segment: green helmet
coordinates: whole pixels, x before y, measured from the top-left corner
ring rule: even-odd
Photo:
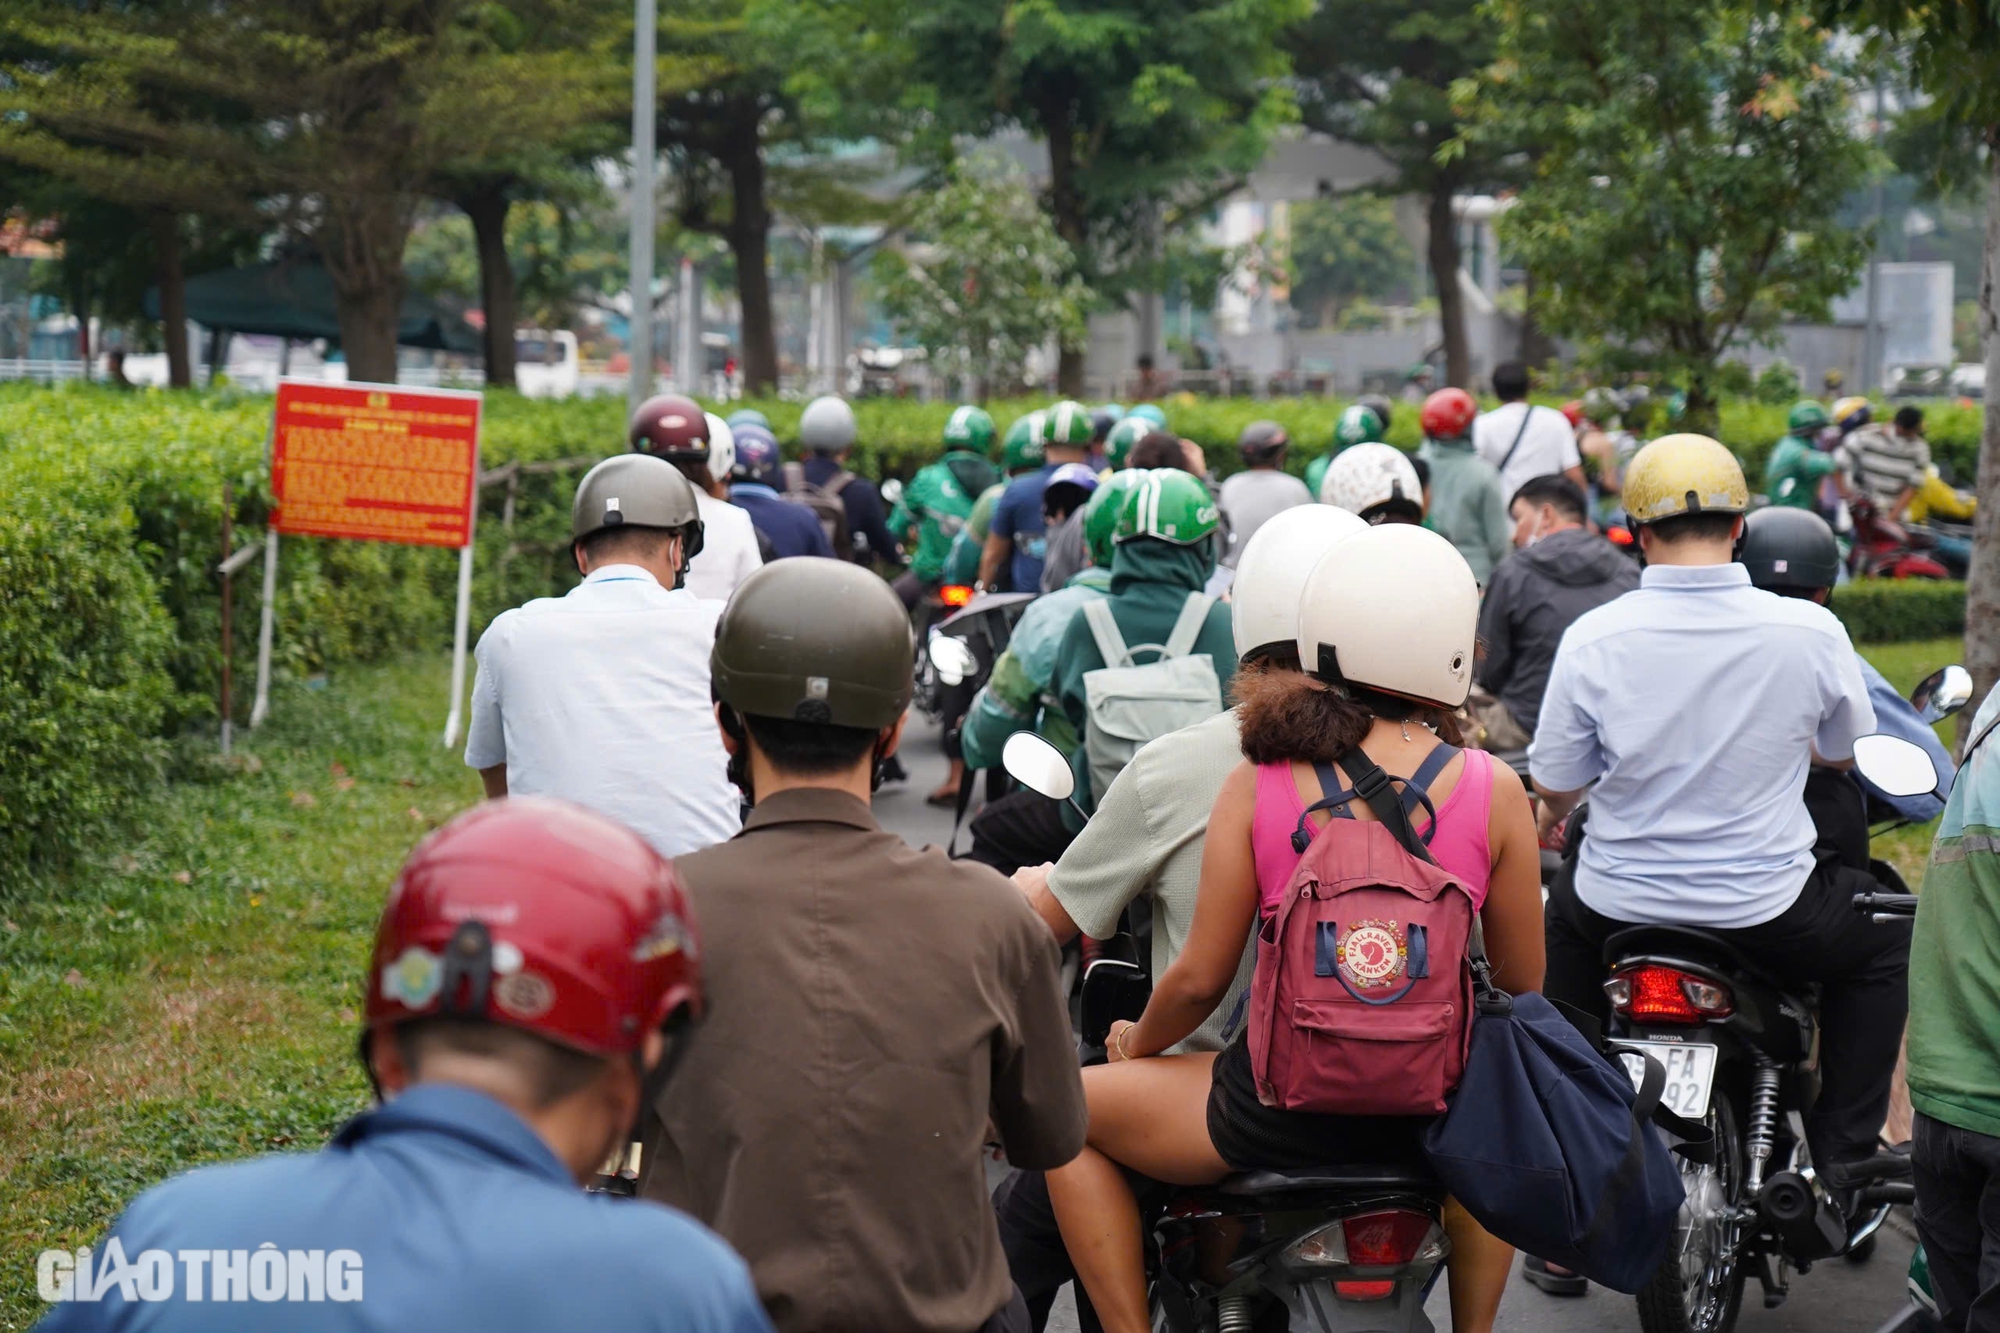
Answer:
[[[1343,448],[1362,443],[1381,442],[1384,431],[1384,426],[1378,414],[1370,407],[1357,403],[1345,409],[1338,420],[1334,434],[1336,447]]]
[[[1147,473],[1127,469],[1116,473],[1093,493],[1083,510],[1083,536],[1092,564],[1108,569],[1113,556],[1118,527],[1129,496]]]
[[[1125,469],[1131,452],[1136,443],[1156,427],[1149,419],[1135,415],[1125,417],[1114,425],[1105,440],[1106,464],[1114,470]]]
[[[1043,429],[1045,412],[1037,410],[1016,419],[1009,428],[1003,441],[1003,470],[1010,474],[1034,469],[1043,465],[1045,458]]]
[[[1816,400],[1802,400],[1791,407],[1787,421],[1788,433],[1801,436],[1809,432],[1816,432],[1828,427],[1830,421],[1824,406]]]
[[[725,419],[725,423],[734,431],[744,425],[754,425],[766,430],[770,430],[770,421],[760,410],[745,408],[732,413]]]
[[[987,412],[977,406],[961,405],[952,412],[943,430],[942,441],[948,448],[968,450],[983,455],[990,451],[996,432],[994,422]]]
[[[762,566],[740,584],[720,616],[710,660],[715,698],[742,714],[875,730],[895,725],[912,699],[913,675],[910,624],[900,598],[873,572],[847,561],[803,556]]]
[[[1199,479],[1179,469],[1163,468],[1139,473],[1116,526],[1115,541],[1147,536],[1186,547],[1212,538],[1219,526],[1219,509],[1207,486]]]
[[[1043,442],[1048,446],[1078,448],[1088,447],[1094,436],[1094,427],[1090,410],[1082,404],[1071,400],[1061,400],[1046,410]]]
[[[1153,403],[1143,403],[1132,408],[1128,415],[1149,421],[1155,427],[1162,430],[1166,429],[1167,419],[1163,411]]]

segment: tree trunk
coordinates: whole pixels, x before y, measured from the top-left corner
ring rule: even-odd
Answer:
[[[168,366],[168,382],[171,388],[191,388],[192,378],[187,329],[185,287],[178,214],[156,211],[150,218],[156,278],[160,291],[161,320]]]
[[[732,185],[732,218],[727,237],[734,258],[742,323],[741,374],[745,391],[753,395],[777,389],[778,369],[768,258],[770,218],[765,195],[765,172],[757,117],[754,111],[735,139],[728,167]]]
[[[1993,503],[2000,487],[2000,411],[1985,411],[1975,489],[1984,500],[1976,512],[1967,592],[1965,660],[1974,680],[1974,707],[1960,712],[1959,744],[1966,742],[1975,708],[2000,679],[2000,503]],[[2000,281],[2000,125],[1990,125],[1985,134],[1989,151],[1987,203],[1982,261],[1979,321],[1988,384],[2000,385]]]
[[[91,371],[92,350],[90,328],[90,313],[91,303],[87,283],[80,278],[73,283],[69,295],[69,302],[72,312],[79,321],[78,355],[83,365],[83,379],[87,382],[92,378]]]
[[[1470,389],[1472,376],[1463,295],[1459,285],[1461,254],[1453,209],[1454,180],[1447,176],[1433,179],[1428,204],[1427,258],[1439,306],[1440,325],[1446,360],[1445,385]]]
[[[1533,270],[1529,270],[1526,276],[1524,299],[1524,314],[1521,326],[1517,354],[1522,361],[1531,368],[1543,367],[1557,356],[1555,344],[1542,327],[1538,315],[1539,300],[1538,293],[1540,284]]]
[[[518,321],[516,281],[506,247],[505,226],[511,205],[506,177],[485,177],[461,192],[456,202],[471,222],[474,231],[480,276],[481,306],[483,316],[484,380],[489,387],[516,387],[515,327]]]
[[[1073,266],[1081,270],[1087,229],[1077,185],[1077,168],[1069,104],[1057,94],[1042,109],[1043,129],[1048,142],[1050,161],[1050,211],[1056,233],[1071,250]],[[1060,346],[1057,378],[1059,395],[1078,400],[1084,395],[1086,348],[1082,342],[1072,346],[1066,342]]]
[[[397,374],[397,337],[401,304],[407,284],[402,258],[411,224],[409,203],[397,194],[394,182],[377,182],[378,196],[359,189],[320,232],[319,247],[333,283],[343,351],[350,382],[395,383]]]

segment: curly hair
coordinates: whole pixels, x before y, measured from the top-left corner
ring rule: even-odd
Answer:
[[[1253,764],[1299,761],[1322,763],[1358,746],[1377,718],[1392,721],[1414,721],[1428,727],[1449,744],[1463,745],[1463,737],[1454,712],[1357,686],[1331,686],[1299,671],[1268,662],[1245,662],[1239,668],[1230,687],[1238,712],[1242,753]]]

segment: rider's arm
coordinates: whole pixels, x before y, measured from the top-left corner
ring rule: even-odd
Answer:
[[[1474,673],[1477,683],[1489,693],[1497,694],[1510,681],[1514,664],[1511,640],[1511,618],[1509,614],[1512,578],[1507,567],[1503,564],[1492,575],[1480,608],[1477,630],[1478,653],[1475,660]]]
[[[480,769],[479,772],[485,796],[489,799],[499,799],[508,796],[507,767],[504,761],[499,764]]]
[[[1543,905],[1541,896],[1540,851],[1534,822],[1522,783],[1510,766],[1488,759],[1493,781],[1489,819],[1489,843],[1493,850],[1492,869],[1481,918],[1487,954],[1494,967],[1494,983],[1501,989],[1514,994],[1541,990],[1545,964]]]
[[[1580,696],[1580,678],[1584,675],[1567,635],[1554,660],[1528,756],[1535,789],[1543,803],[1541,822],[1545,829],[1575,808],[1585,789],[1605,771],[1606,765],[1595,722]]]
[[[1039,924],[1023,921],[1023,934],[1030,934],[1017,945],[1010,929],[1008,951],[1016,957],[1012,977],[994,977],[1001,986],[1012,981],[1013,1008],[994,1039],[991,1062],[990,1115],[1011,1164],[1026,1170],[1050,1170],[1069,1162],[1083,1147],[1087,1119],[1068,1008],[1059,976],[1059,949]]]
[[[1255,919],[1259,899],[1251,837],[1255,792],[1255,768],[1244,762],[1230,774],[1216,802],[1208,826],[1195,911],[1185,946],[1177,959],[1157,981],[1143,1016],[1122,1042],[1123,1054],[1134,1057],[1158,1053],[1191,1035],[1219,1004],[1234,978]]]
[[[1049,928],[1059,944],[1066,944],[1082,932],[1063,904],[1051,891],[1050,878],[1053,867],[1052,862],[1036,866],[1024,866],[1018,869],[1011,878],[1027,900],[1030,906]]]
[[[1034,728],[1039,687],[1029,677],[1011,646],[997,659],[992,674],[976,694],[962,724],[960,742],[967,767],[976,770],[996,766],[1006,738],[1016,731]]]
[[[1155,883],[1174,845],[1154,836],[1148,821],[1142,778],[1147,770],[1142,756],[1126,766],[1096,805],[1093,816],[1064,853],[1045,882],[1051,908],[1076,928],[1096,938],[1109,938],[1116,930],[1121,912]],[[1050,911],[1042,911],[1044,919],[1056,924]]]
[[[485,797],[498,800],[508,794],[506,764],[507,755],[503,717],[499,695],[497,670],[488,647],[501,641],[495,630],[504,630],[502,622],[511,612],[498,619],[482,636],[474,651],[477,666],[470,704],[464,762],[479,772]]]
[[[1876,730],[1875,710],[1858,664],[1859,660],[1842,629],[1836,638],[1828,637],[1820,675],[1823,711],[1812,745],[1814,760],[1832,767],[1851,767],[1855,740]]]
[[[1012,507],[1007,504],[1008,495],[1004,491],[993,507],[979,568],[979,582],[982,587],[993,588],[1002,571],[1012,554],[1015,519]]]

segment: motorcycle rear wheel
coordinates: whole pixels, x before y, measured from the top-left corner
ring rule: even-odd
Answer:
[[[1738,1110],[1728,1093],[1719,1087],[1706,1120],[1715,1137],[1715,1162],[1707,1165],[1679,1161],[1688,1200],[1683,1206],[1670,1254],[1636,1299],[1642,1333],[1730,1333],[1737,1321],[1747,1275],[1742,1250],[1742,1226],[1734,1217],[1743,1200],[1746,1165]]]

